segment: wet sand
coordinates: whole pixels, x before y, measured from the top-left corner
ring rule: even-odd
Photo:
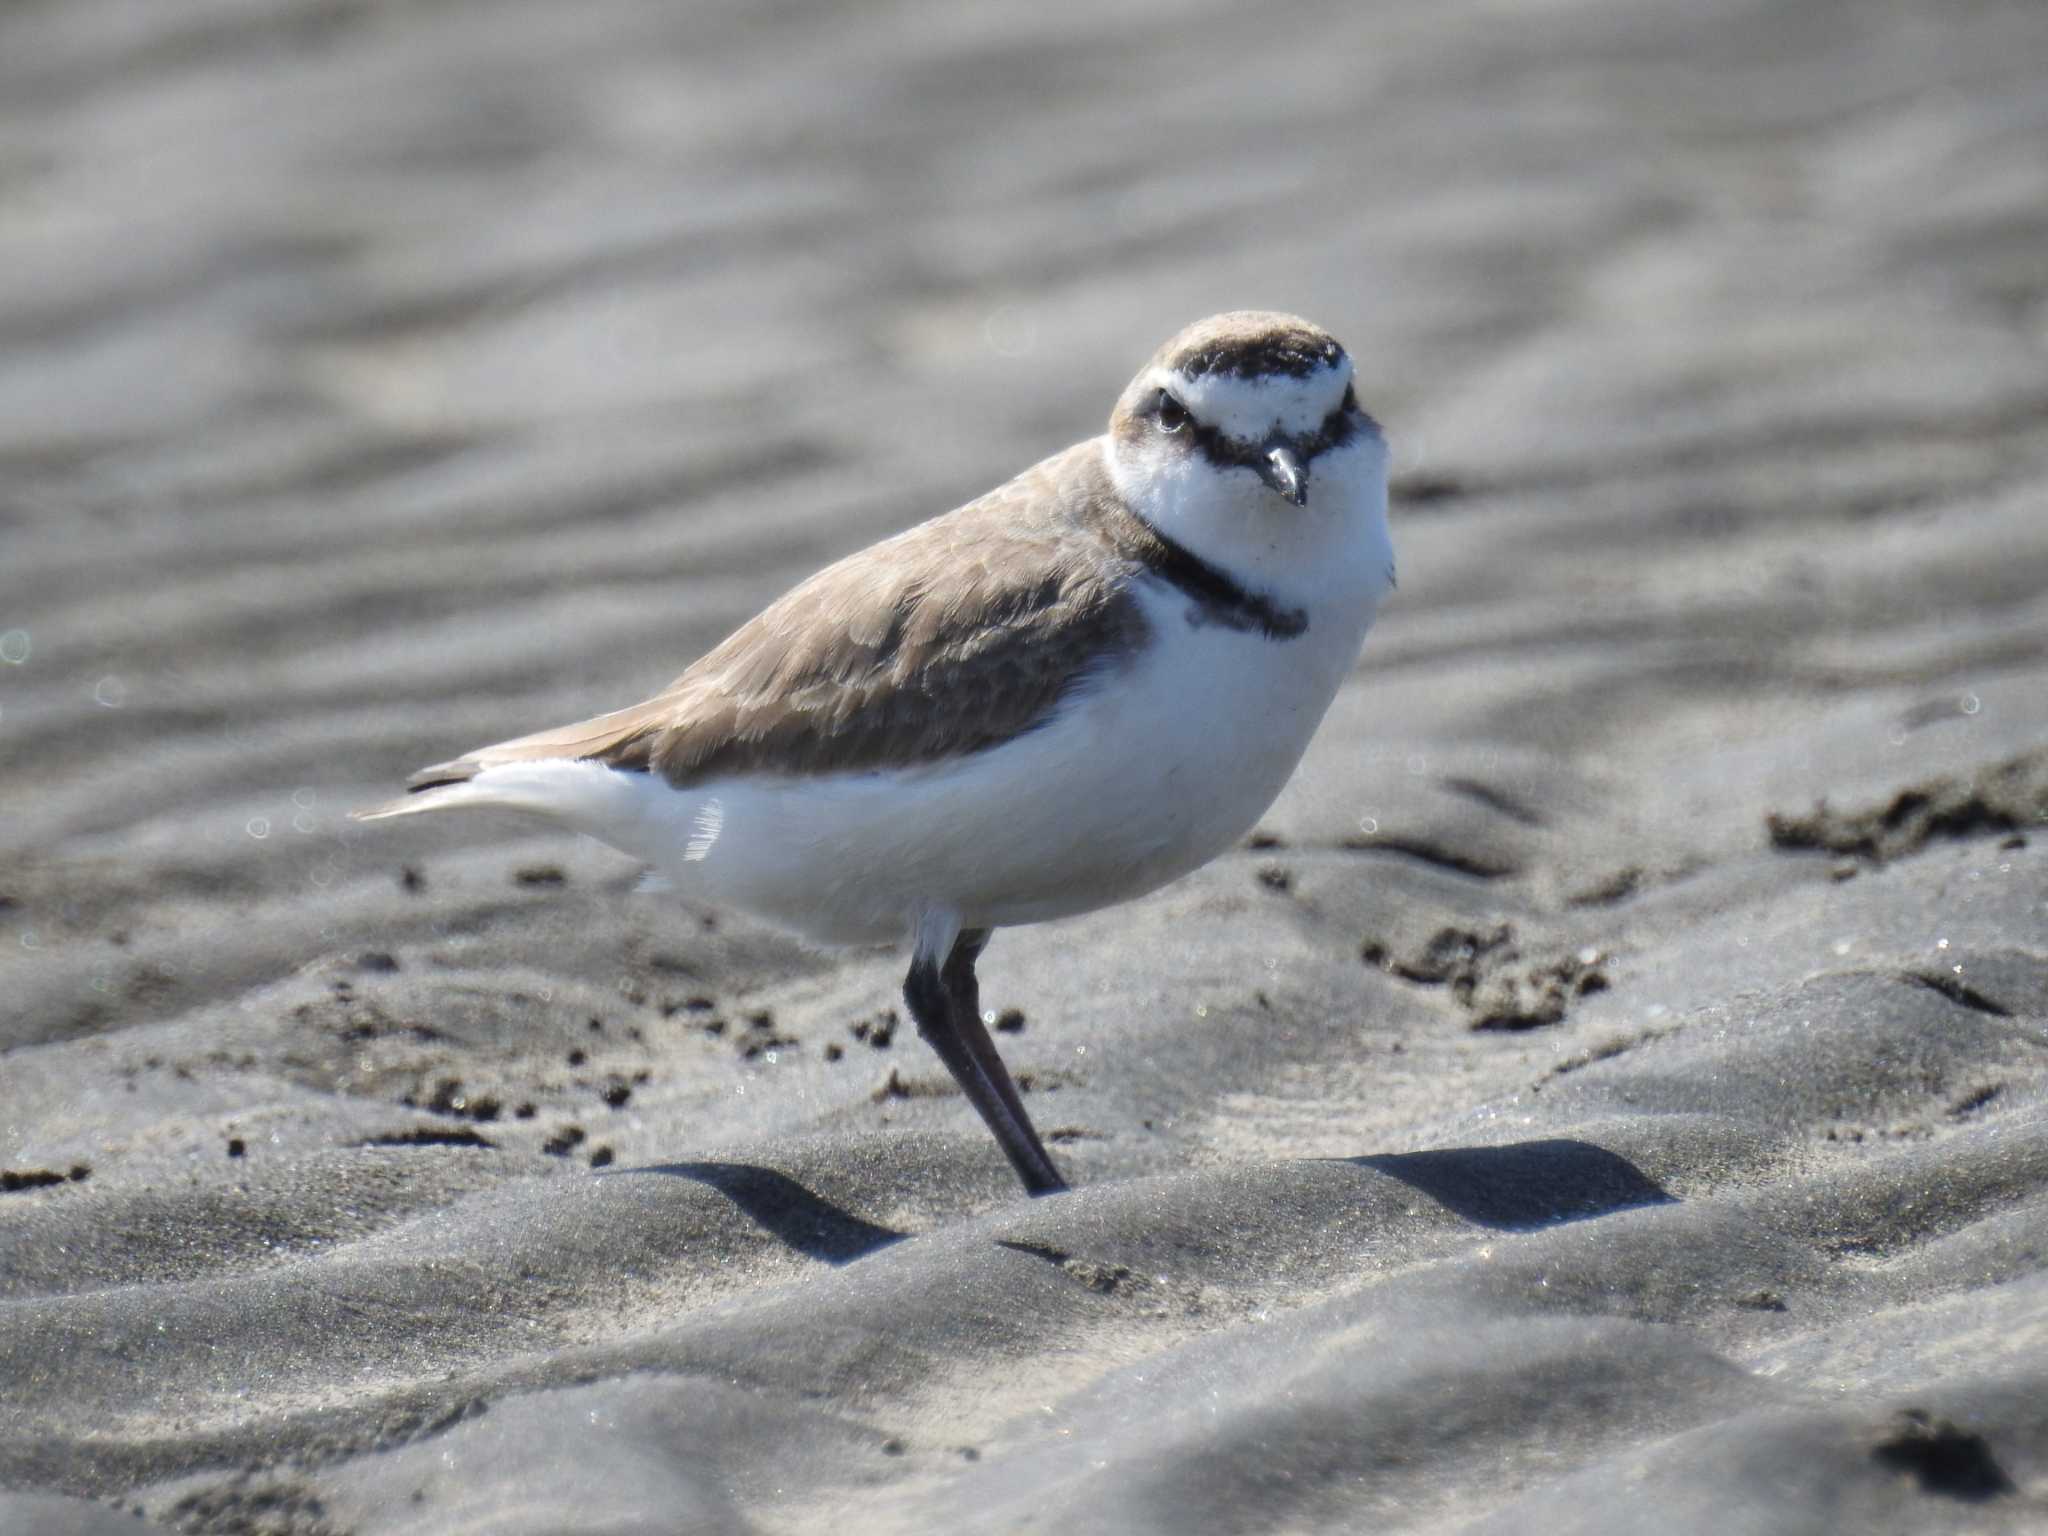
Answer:
[[[2048,1522],[2048,56],[2048,15],[2033,7],[1623,5],[799,12],[749,6],[86,2],[0,12],[0,1412],[0,1531],[205,1533],[1579,1531],[2025,1530]],[[416,765],[642,696],[797,578],[1096,430],[1137,362],[1190,317],[1251,304],[1300,310],[1344,337],[1395,447],[1402,585],[1296,780],[1245,848],[1129,909],[997,936],[982,992],[1075,1192],[1034,1204],[901,1014],[898,956],[818,953],[731,914],[637,893],[629,860],[513,822],[348,824]]]

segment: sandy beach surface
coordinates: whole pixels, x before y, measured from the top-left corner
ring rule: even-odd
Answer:
[[[868,6],[324,0],[15,0],[0,31],[0,1533],[425,1536],[437,1533],[2013,1532],[2048,1529],[2048,9],[2019,3]],[[1296,779],[1244,848],[1126,910],[997,936],[981,972],[1002,1045],[1075,1191],[1032,1203],[902,1013],[897,955],[817,953],[732,914],[641,893],[623,856],[509,820],[349,824],[418,764],[645,696],[791,582],[1096,430],[1136,364],[1189,318],[1245,305],[1300,310],[1342,336],[1395,446],[1400,588]]]

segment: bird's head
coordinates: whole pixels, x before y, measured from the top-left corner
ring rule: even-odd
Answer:
[[[1238,310],[1198,320],[1167,342],[1124,391],[1110,421],[1110,452],[1120,485],[1188,488],[1219,476],[1222,484],[1245,489],[1259,486],[1299,508],[1311,505],[1333,468],[1350,475],[1360,446],[1370,446],[1374,463],[1384,462],[1378,426],[1356,401],[1351,360],[1341,345],[1322,328],[1291,314]]]

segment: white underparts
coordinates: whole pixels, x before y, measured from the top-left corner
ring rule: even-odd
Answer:
[[[725,812],[724,801],[715,797],[703,801],[698,807],[693,832],[685,846],[683,857],[686,862],[701,862],[709,857],[719,838],[723,827]]]
[[[910,936],[914,963],[928,963],[937,967],[944,964],[962,930],[959,912],[943,906],[930,906],[917,911],[910,925]]]

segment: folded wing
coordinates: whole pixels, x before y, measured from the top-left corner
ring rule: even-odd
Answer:
[[[870,770],[941,761],[987,749],[1044,723],[1076,685],[1119,664],[1144,642],[1145,620],[1127,588],[1128,568],[1100,515],[1102,490],[1075,449],[1028,472],[982,499],[829,567],[772,604],[657,695],[637,705],[485,748],[411,776],[411,793],[468,782],[492,767],[551,759],[590,760],[618,769],[659,773],[679,787],[739,772],[798,774]],[[402,799],[367,816],[425,808]]]

